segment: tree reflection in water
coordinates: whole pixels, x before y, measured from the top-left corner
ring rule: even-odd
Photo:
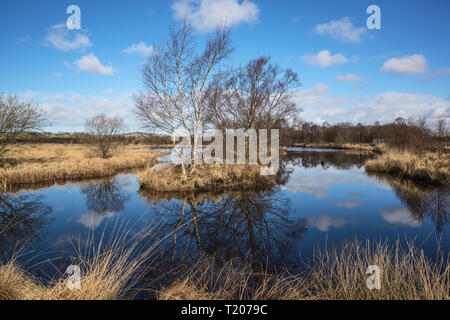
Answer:
[[[104,216],[112,212],[122,211],[124,209],[124,205],[130,198],[130,194],[125,191],[124,184],[116,177],[113,178],[90,182],[81,186],[81,191],[86,197],[86,206],[88,210],[98,215]]]
[[[380,180],[388,183],[393,189],[396,195],[411,213],[416,220],[422,224],[426,217],[428,217],[432,220],[438,233],[443,233],[450,219],[449,205],[450,199],[450,191],[447,187],[433,186],[427,186],[415,183],[409,180],[403,180],[397,177],[383,174],[375,174],[371,173],[368,175],[376,177]]]
[[[146,196],[152,209],[165,227],[163,232],[170,234],[173,240],[167,249],[173,263],[194,262],[198,259],[213,257],[218,264],[222,265],[232,259],[236,259],[243,262],[271,266],[292,265],[298,258],[295,254],[295,242],[300,239],[302,234],[307,231],[306,219],[298,219],[290,217],[291,209],[290,199],[285,198],[277,189],[258,192],[243,191],[220,195],[203,194],[179,196],[163,200],[154,194],[147,194],[141,191],[141,195]]]
[[[21,192],[17,194],[4,193],[0,195],[0,251],[2,254],[14,251],[15,248],[19,247],[23,248],[29,246],[36,241],[40,241],[43,235],[42,230],[51,223],[51,219],[48,218],[48,214],[52,212],[52,208],[42,201],[42,196],[31,193]]]

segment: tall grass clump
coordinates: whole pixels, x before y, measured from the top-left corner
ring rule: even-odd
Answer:
[[[409,152],[393,149],[381,149],[382,154],[375,159],[367,161],[365,166],[367,172],[373,172],[386,173],[421,182],[432,183],[442,185],[450,185],[450,160],[447,158],[439,158],[435,153],[427,153],[421,156],[416,155]]]
[[[92,236],[87,239],[85,245],[80,242],[76,248],[77,255],[73,259],[72,264],[80,266],[81,272],[81,289],[70,289],[67,285],[68,275],[64,273],[65,269],[46,284],[23,270],[14,258],[0,267],[0,299],[11,300],[101,300],[132,299],[143,288],[137,287],[157,255],[158,249],[163,244],[163,239],[156,240],[153,236],[155,232],[155,227],[148,227],[137,233],[133,233],[122,224],[116,224],[108,239],[103,234],[96,245]]]
[[[305,264],[305,270],[299,274],[293,275],[287,273],[275,274],[254,271],[247,266],[234,267],[232,262],[217,270],[210,264],[199,265],[182,275],[179,280],[168,286],[161,289],[158,295],[159,299],[248,299],[265,300],[269,299],[290,300],[308,299],[317,300],[354,300],[367,299],[400,300],[408,299],[441,300],[450,298],[450,275],[449,256],[439,255],[435,263],[424,255],[424,252],[409,242],[404,250],[398,242],[394,245],[390,245],[386,242],[371,243],[356,241],[344,243],[342,248],[325,249],[316,251],[312,262]],[[381,289],[369,290],[366,283],[369,276],[366,272],[369,265],[378,265],[381,270]]]
[[[198,166],[195,172],[184,177],[181,170],[180,166],[170,166],[160,170],[156,170],[148,169],[144,172],[140,174],[139,181],[142,189],[149,190],[169,192],[213,191],[236,190],[247,188],[257,189],[273,185],[275,177],[260,175],[260,165],[240,165],[236,164],[230,165],[213,164],[213,165],[202,164]]]

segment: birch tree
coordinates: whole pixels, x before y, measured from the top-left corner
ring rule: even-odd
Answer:
[[[186,20],[178,27],[172,27],[166,41],[156,47],[155,53],[146,60],[142,70],[142,77],[144,89],[136,98],[134,111],[146,130],[162,132],[172,136],[172,141],[175,145],[175,138],[181,132],[190,151],[190,159],[185,159],[183,153],[179,150],[179,155],[190,165],[190,174],[195,170],[194,156],[197,149],[202,142],[202,138],[207,110],[207,105],[211,95],[216,92],[215,87],[218,83],[214,80],[220,71],[220,66],[232,51],[230,36],[230,29],[225,26],[218,26],[214,35],[207,42],[202,52],[197,52],[191,26]],[[186,176],[185,161],[181,162],[183,175]]]
[[[217,128],[241,128],[245,130],[252,129],[264,129],[288,127],[297,121],[299,110],[293,100],[294,89],[300,87],[300,82],[296,73],[290,69],[281,69],[278,65],[271,63],[269,57],[261,57],[249,61],[244,67],[229,70],[227,74],[216,81],[222,84],[215,95],[211,95],[209,119]]]

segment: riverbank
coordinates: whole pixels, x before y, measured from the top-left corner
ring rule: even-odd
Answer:
[[[260,174],[260,165],[224,165],[214,164],[212,165],[202,164],[197,166],[195,172],[184,177],[181,170],[181,166],[169,166],[160,170],[153,170],[149,168],[139,175],[139,182],[143,190],[163,192],[190,192],[235,190],[250,189],[259,189],[272,186],[275,182],[275,176],[265,176]]]
[[[426,300],[431,299],[446,300],[450,299],[450,273],[449,258],[442,255],[434,262],[425,257],[422,251],[411,244],[403,250],[399,245],[390,246],[385,242],[372,243],[355,241],[344,244],[340,249],[333,248],[326,251],[317,251],[312,263],[307,265],[304,273],[296,275],[286,275],[255,272],[247,265],[239,265],[232,261],[217,269],[212,264],[204,263],[196,265],[187,271],[175,275],[173,282],[157,291],[157,298],[167,300],[181,299],[198,300],[232,299],[285,300],[311,299],[315,300],[342,299],[347,300],[376,299],[391,300],[414,299]],[[94,257],[82,260],[81,290],[71,290],[66,287],[67,275],[62,275],[48,285],[44,285],[31,275],[22,270],[14,260],[0,267],[0,300],[35,300],[39,299],[60,300],[125,299],[134,297],[132,284],[137,279],[142,279],[142,266],[147,265],[149,258],[157,253],[156,246],[147,249],[136,256],[136,247],[125,249],[118,240],[115,248],[96,252]],[[369,265],[376,265],[380,267],[380,289],[369,290],[366,283],[369,276],[366,272]]]
[[[147,146],[141,145],[126,145],[119,147],[111,158],[105,159],[100,158],[93,154],[90,148],[86,146],[78,144],[31,144],[22,146],[22,147],[9,155],[9,160],[5,162],[0,170],[0,183],[5,191],[18,186],[30,184],[49,183],[64,180],[74,180],[107,177],[127,170],[136,169],[143,169],[151,166],[157,162],[155,158],[163,153],[156,151],[150,151]]]
[[[351,150],[366,151],[370,152],[375,150],[375,146],[372,146],[374,145],[363,143],[354,144],[348,143],[341,144],[335,143],[294,143],[293,146],[296,147],[306,148],[323,149]]]
[[[367,173],[381,173],[390,174],[401,178],[410,179],[417,182],[435,184],[439,185],[450,186],[450,160],[449,155],[444,155],[440,159],[436,153],[427,152],[420,156],[406,151],[395,150],[382,147],[380,150],[381,154],[375,159],[370,160],[366,162],[365,166]]]

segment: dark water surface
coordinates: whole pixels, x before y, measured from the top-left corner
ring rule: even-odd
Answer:
[[[25,247],[33,252],[22,257],[22,262],[43,273],[51,274],[48,268],[44,272],[39,262],[53,258],[52,267],[63,270],[76,247],[81,246],[93,237],[95,243],[103,234],[111,236],[119,222],[125,225],[136,232],[150,224],[158,226],[157,237],[166,239],[158,255],[159,259],[178,263],[195,261],[213,256],[219,265],[231,259],[264,263],[271,269],[288,268],[293,271],[299,269],[302,259],[309,260],[315,248],[340,244],[346,240],[386,240],[390,241],[412,239],[433,259],[439,246],[445,254],[450,250],[449,225],[449,189],[421,186],[394,178],[366,175],[363,164],[369,156],[355,153],[298,149],[292,149],[283,159],[278,187],[267,191],[238,191],[221,194],[171,195],[140,192],[136,174],[124,174],[108,179],[49,186],[0,195],[0,239],[0,249],[5,258],[14,247]]]

